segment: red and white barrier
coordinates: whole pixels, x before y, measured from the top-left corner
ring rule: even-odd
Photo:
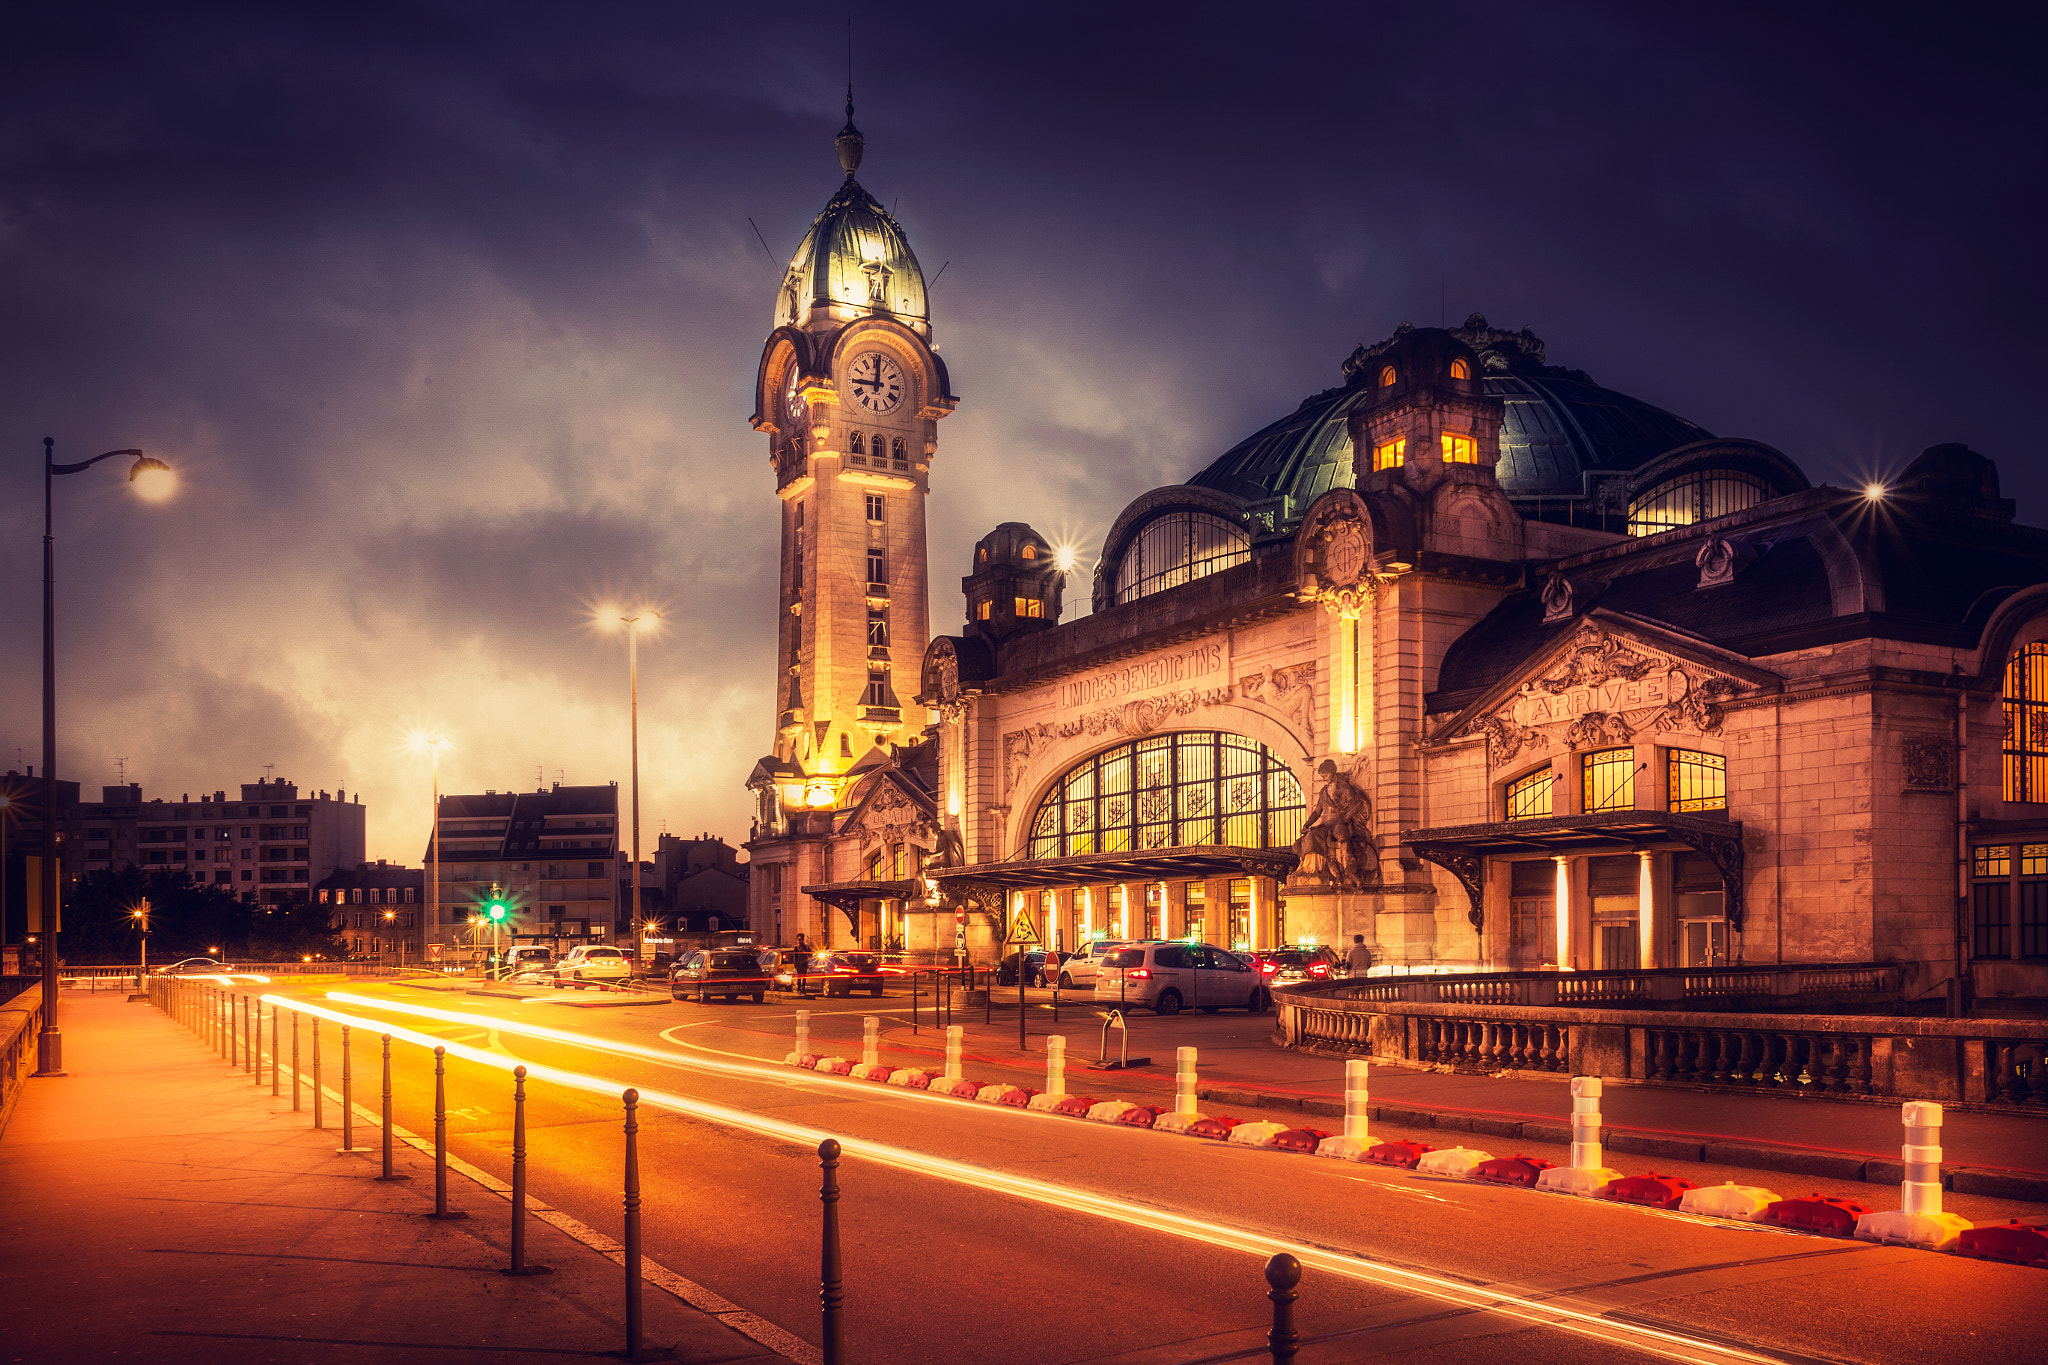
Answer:
[[[1460,1146],[1452,1148],[1431,1151],[1422,1155],[1415,1169],[1427,1174],[1448,1175],[1460,1178],[1471,1178],[1483,1163],[1494,1160],[1490,1153]]]
[[[964,1028],[959,1025],[950,1025],[946,1032],[946,1056],[942,1080],[957,1081],[963,1078],[962,1059]]]
[[[1901,1209],[1863,1214],[1856,1222],[1854,1234],[1859,1239],[1949,1250],[1972,1225],[1969,1219],[1942,1212],[1941,1158],[1942,1105],[1934,1102],[1910,1101],[1901,1105],[1905,1140],[1901,1150],[1902,1164]]]
[[[1373,1144],[1369,1134],[1368,1106],[1369,1096],[1369,1062],[1364,1059],[1351,1059],[1346,1062],[1345,1125],[1343,1134],[1322,1140],[1315,1149],[1315,1156],[1358,1161],[1363,1161]]]
[[[1066,1099],[1065,1076],[1066,1052],[1066,1038],[1062,1036],[1049,1036],[1046,1041],[1046,1086],[1043,1092],[1029,1101],[1028,1107],[1035,1110],[1052,1110]]]
[[[1685,1192],[1679,1206],[1681,1212],[1746,1221],[1755,1220],[1769,1205],[1779,1202],[1781,1197],[1775,1192],[1762,1187],[1739,1186],[1730,1181],[1721,1186],[1698,1187]]]
[[[1603,1085],[1600,1077],[1580,1076],[1571,1078],[1572,1114],[1572,1134],[1570,1166],[1545,1168],[1538,1177],[1537,1187],[1560,1192],[1596,1196],[1613,1182],[1622,1178],[1622,1172],[1604,1166],[1601,1139],[1602,1120],[1600,1107]]]
[[[1176,1054],[1176,1104],[1172,1111],[1158,1115],[1152,1124],[1153,1130],[1174,1133],[1184,1133],[1193,1124],[1205,1118],[1198,1108],[1197,1048],[1191,1047],[1178,1047]]]
[[[798,1010],[796,1014],[794,1050],[784,1059],[788,1064],[803,1065],[803,1059],[812,1056],[809,1039],[810,1010]]]
[[[1241,1123],[1231,1129],[1227,1140],[1230,1144],[1255,1147],[1271,1147],[1278,1134],[1289,1131],[1289,1125],[1275,1122],[1261,1121],[1248,1123]]]
[[[886,1081],[892,1069],[881,1064],[879,1056],[879,1041],[880,1019],[875,1016],[865,1016],[863,1022],[863,1033],[861,1062],[852,1068],[851,1074],[857,1078]]]

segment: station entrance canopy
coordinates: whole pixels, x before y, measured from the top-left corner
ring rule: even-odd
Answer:
[[[1007,861],[928,870],[926,874],[957,901],[972,901],[999,912],[1003,898],[1011,892],[1085,887],[1110,884],[1208,880],[1219,877],[1259,877],[1282,880],[1294,869],[1299,857],[1290,849],[1268,849],[1215,845],[1194,846],[1081,854],[1055,858]]]

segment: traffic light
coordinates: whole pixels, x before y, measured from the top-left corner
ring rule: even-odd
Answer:
[[[502,896],[494,896],[484,904],[485,918],[493,925],[503,924],[509,913],[509,907]]]

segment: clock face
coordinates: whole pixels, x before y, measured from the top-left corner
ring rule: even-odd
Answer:
[[[868,352],[854,359],[849,371],[854,400],[865,410],[874,413],[889,413],[900,404],[903,393],[903,376],[898,366],[879,352]]]
[[[801,434],[806,423],[807,405],[801,393],[797,369],[792,365],[784,390],[783,406],[787,425],[786,434],[793,437]]]

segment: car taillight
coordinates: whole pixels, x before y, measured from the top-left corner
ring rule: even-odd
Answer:
[[[1150,978],[1152,974],[1147,968],[1128,969],[1124,975],[1129,979],[1136,979],[1141,980]]]
[[[1309,969],[1309,974],[1313,976],[1322,977],[1326,977],[1329,973],[1329,969],[1327,964],[1316,964]]]
[[[1275,963],[1267,962],[1261,964],[1261,972],[1264,974],[1272,974],[1278,970],[1278,965]]]

